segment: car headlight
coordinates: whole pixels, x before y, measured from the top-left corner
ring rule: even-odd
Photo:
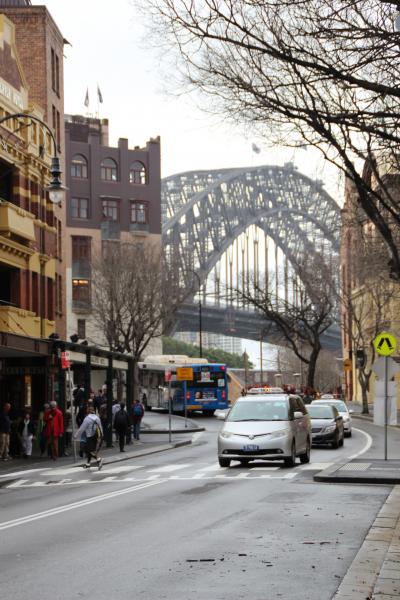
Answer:
[[[347,422],[350,420],[350,417],[346,415],[344,417],[343,415],[343,419],[346,423]]]
[[[268,434],[269,439],[272,439],[280,437],[286,435],[288,431],[287,429],[282,429],[284,430],[279,430]]]
[[[222,438],[229,438],[233,435],[235,435],[231,432],[227,431],[223,431],[219,433]]]
[[[325,427],[324,432],[325,433],[331,433],[335,431],[336,427],[336,425],[332,425]]]

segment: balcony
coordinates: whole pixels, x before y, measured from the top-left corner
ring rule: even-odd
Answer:
[[[9,306],[0,306],[0,331],[13,333],[30,337],[40,337],[40,318],[33,312],[24,310],[17,307]]]
[[[10,237],[15,236],[28,242],[32,242],[35,241],[34,221],[35,217],[30,213],[19,207],[11,203],[0,200],[0,235],[5,235]]]

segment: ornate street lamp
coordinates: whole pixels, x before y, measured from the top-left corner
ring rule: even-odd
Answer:
[[[54,154],[51,159],[51,164],[50,168],[51,178],[50,184],[45,188],[49,193],[50,201],[55,204],[60,204],[64,198],[66,189],[68,189],[62,185],[61,178],[61,171],[57,148],[57,142],[53,132],[47,124],[39,118],[33,115],[26,113],[14,113],[6,116],[0,119],[0,125],[8,120],[21,118],[25,119],[27,118],[38,123],[47,130],[52,139],[54,147]]]

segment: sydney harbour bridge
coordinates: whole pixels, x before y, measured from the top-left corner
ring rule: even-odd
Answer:
[[[327,266],[338,257],[340,233],[340,207],[324,189],[321,182],[313,180],[297,171],[292,162],[281,166],[270,165],[244,168],[184,172],[165,178],[162,183],[163,241],[165,253],[178,271],[180,282],[194,290],[191,299],[179,310],[175,331],[191,331],[196,328],[197,300],[202,300],[204,331],[257,340],[266,322],[262,315],[243,302],[234,290],[247,289],[257,282],[273,287],[277,295],[297,301],[298,290],[307,285],[302,279],[301,267],[305,256]],[[334,325],[323,335],[322,342],[324,348],[336,350],[340,347],[340,329]],[[275,338],[272,342],[279,343],[279,337]]]

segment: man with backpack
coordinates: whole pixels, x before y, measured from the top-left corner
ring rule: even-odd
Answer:
[[[114,428],[116,432],[119,442],[120,452],[125,452],[124,448],[125,444],[126,437],[130,426],[130,421],[129,416],[125,409],[125,405],[122,401],[120,404],[120,410],[115,413],[114,420]]]
[[[144,406],[139,400],[135,400],[132,409],[133,434],[135,440],[140,440],[140,426],[144,413]]]
[[[102,469],[102,458],[99,457],[98,452],[102,443],[103,435],[102,425],[99,417],[95,413],[95,409],[92,403],[88,407],[88,413],[78,430],[75,434],[73,439],[81,439],[82,434],[86,434],[86,445],[85,449],[87,458],[87,463],[82,467],[90,469],[92,457],[96,460],[98,469]]]

